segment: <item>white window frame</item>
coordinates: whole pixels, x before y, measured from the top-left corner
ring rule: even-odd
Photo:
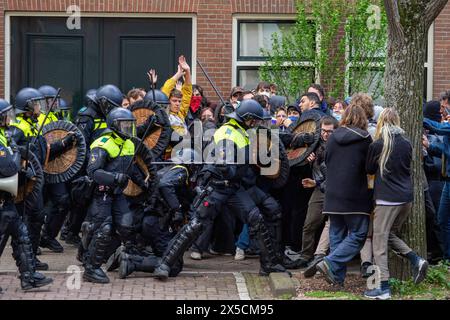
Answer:
[[[240,45],[238,41],[239,29],[239,22],[242,21],[248,21],[248,20],[265,22],[263,21],[277,21],[281,22],[286,21],[294,21],[298,18],[295,14],[279,15],[276,14],[272,15],[260,15],[238,14],[233,15],[232,28],[232,86],[236,86],[238,82],[238,67],[259,67],[263,65],[266,61],[238,61],[238,49]],[[311,63],[305,62],[299,62],[300,67],[301,65],[306,67],[311,66]],[[292,64],[286,63],[286,67],[287,66]]]
[[[196,83],[197,75],[197,14],[171,14],[139,13],[105,13],[93,12],[85,13],[81,12],[81,28],[83,23],[83,17],[104,18],[165,18],[169,19],[184,18],[188,18],[192,19],[192,49],[191,53],[192,59],[192,64],[191,68],[192,74],[192,83]],[[69,18],[70,14],[63,12],[30,12],[18,11],[16,12],[5,12],[4,21],[5,21],[4,42],[5,49],[4,50],[5,54],[4,65],[4,95],[8,100],[10,96],[11,84],[10,85],[11,74],[11,17],[23,16],[30,17],[65,17]]]
[[[434,72],[434,21],[428,31],[428,52],[427,61],[424,65],[424,68],[427,68],[427,101],[433,100],[433,92],[434,78],[433,80]],[[350,61],[350,43],[348,35],[346,35],[346,47],[345,60],[350,62],[346,64],[345,92],[346,96],[350,96],[350,81],[349,77],[351,68],[355,67],[354,61]],[[374,68],[374,69],[386,67],[384,62],[374,62],[369,65],[369,68]]]

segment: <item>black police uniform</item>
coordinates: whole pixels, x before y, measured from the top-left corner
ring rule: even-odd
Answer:
[[[47,278],[41,274],[36,272],[36,268],[32,245],[27,228],[18,214],[15,207],[12,195],[8,192],[0,190],[0,257],[10,235],[12,239],[13,256],[19,269],[22,289],[26,290],[47,285],[52,282],[52,278]],[[16,148],[14,151],[9,148],[3,127],[0,132],[0,179],[12,177],[19,172],[21,157]]]

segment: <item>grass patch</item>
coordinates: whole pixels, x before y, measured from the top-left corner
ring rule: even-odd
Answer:
[[[311,291],[313,292],[309,292],[305,293],[305,296],[311,298],[325,299],[334,300],[332,299],[339,300],[359,300],[363,299],[359,296],[347,292],[343,292],[337,291],[339,292],[319,291]]]
[[[440,300],[445,299],[450,299],[450,275],[449,268],[450,264],[442,262],[435,266],[430,266],[426,279],[420,285],[415,285],[412,280],[402,281],[395,279],[390,280],[391,289],[394,299],[425,299],[429,300],[438,299]]]

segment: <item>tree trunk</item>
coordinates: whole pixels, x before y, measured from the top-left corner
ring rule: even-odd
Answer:
[[[429,1],[421,0],[385,0],[385,5],[388,18],[388,55],[385,78],[385,95],[388,107],[395,107],[398,111],[402,121],[402,125],[413,146],[413,154],[412,171],[414,190],[414,201],[413,208],[408,220],[405,224],[401,237],[408,245],[422,257],[426,257],[426,236],[423,182],[424,176],[422,162],[423,104],[424,66],[426,59],[426,45],[428,29],[449,0],[433,0]],[[408,261],[392,255],[390,261],[390,270],[393,277],[404,280],[411,276],[411,271]]]
[[[426,256],[425,214],[423,184],[422,153],[422,115],[424,76],[424,67],[426,52],[426,29],[422,22],[422,26],[416,26],[410,34],[399,35],[394,32],[389,32],[388,59],[386,71],[386,86],[385,90],[387,105],[397,108],[402,120],[402,125],[413,146],[413,159],[412,168],[414,191],[414,203],[412,212],[405,226],[402,236],[406,243],[421,256]],[[407,263],[403,263],[401,259],[395,257],[391,260],[392,264],[391,270],[394,277],[404,279],[410,277],[410,270]]]

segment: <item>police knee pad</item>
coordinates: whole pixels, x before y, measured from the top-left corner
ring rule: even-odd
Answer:
[[[282,216],[281,206],[279,204],[275,199],[270,196],[269,196],[262,202],[261,207],[265,209],[262,212],[266,221],[274,222],[280,220],[281,220]]]
[[[264,221],[260,211],[258,208],[253,208],[248,214],[247,220],[250,229],[258,229],[261,224]]]
[[[111,239],[112,237],[113,231],[113,227],[111,223],[105,223],[101,225],[97,232],[97,236],[98,238],[107,239]]]

